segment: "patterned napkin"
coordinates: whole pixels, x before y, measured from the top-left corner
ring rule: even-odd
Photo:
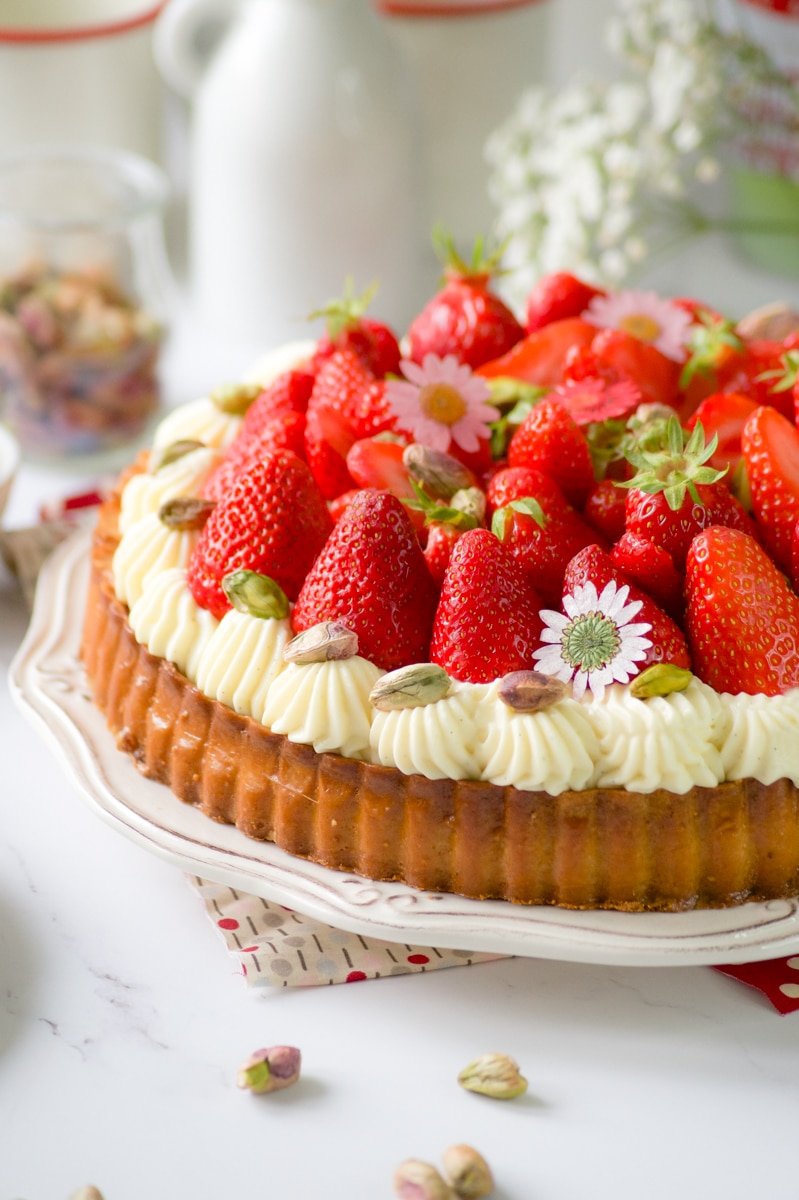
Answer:
[[[190,881],[201,895],[207,911],[249,986],[319,986],[468,965],[501,959],[509,956],[386,942],[339,930],[272,902],[191,876]],[[98,491],[66,500],[57,510],[42,512],[43,522],[34,528],[12,531],[0,530],[0,553],[17,576],[26,601],[31,606],[37,573],[48,554],[85,519],[102,496]],[[799,955],[756,963],[715,967],[714,969],[761,991],[782,1015],[799,1009]]]
[[[434,948],[381,941],[337,929],[278,904],[190,875],[188,880],[200,893],[207,911],[249,986],[301,987],[353,982],[492,961],[513,956]],[[764,962],[712,968],[762,991],[778,1012],[784,1015],[799,1009],[799,955]]]

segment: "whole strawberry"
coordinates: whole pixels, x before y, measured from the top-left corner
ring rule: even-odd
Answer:
[[[573,508],[582,508],[595,482],[594,469],[588,442],[582,430],[573,419],[564,404],[552,397],[545,397],[530,411],[512,437],[508,451],[508,462],[511,467],[531,467],[546,473],[555,481]]]
[[[527,333],[531,333],[554,321],[580,316],[594,297],[605,293],[568,272],[555,272],[544,275],[538,279],[528,295],[525,306],[525,327]]]
[[[687,557],[686,586],[687,603],[685,625],[689,637],[695,673],[718,692],[776,695],[799,686],[799,598],[759,544],[740,530],[713,526],[695,536]]]
[[[483,258],[482,243],[478,241],[471,264],[467,264],[457,253],[451,239],[445,237],[440,239],[440,251],[445,259],[445,281],[443,286],[412,321],[407,333],[410,359],[421,364],[426,354],[432,353],[441,358],[454,354],[460,362],[475,368],[504,354],[523,338],[524,330],[514,314],[491,287],[491,278],[497,267],[499,253]]]
[[[258,423],[257,434],[243,435],[243,428],[225,453],[224,457],[205,482],[201,490],[202,498],[218,501],[225,498],[238,475],[248,470],[260,459],[279,450],[290,450],[301,458],[305,458],[305,434],[306,418],[304,413],[286,409],[275,413],[270,419]]]
[[[510,553],[489,530],[475,529],[463,534],[454,546],[446,572],[436,613],[430,649],[430,660],[443,667],[455,678],[465,682],[486,683],[514,670],[535,668],[533,653],[538,648],[543,624],[538,614],[542,606],[539,597]]]
[[[799,517],[799,431],[782,415],[770,406],[760,406],[747,420],[742,431],[741,442],[753,508],[765,545],[778,565],[787,572],[792,571],[792,554],[793,532]]]
[[[326,318],[327,328],[318,341],[312,364],[315,369],[334,353],[343,350],[353,352],[374,376],[381,378],[388,374],[399,374],[401,354],[397,336],[388,325],[365,315],[377,288],[373,285],[358,297],[354,293],[353,281],[348,279],[344,296],[330,301],[312,316]]]
[[[608,583],[613,582],[619,587],[627,585],[629,589],[628,601],[642,601],[642,606],[636,616],[636,621],[649,623],[651,630],[647,635],[652,643],[641,663],[641,668],[657,663],[669,663],[682,668],[690,668],[691,662],[686,640],[680,628],[655,602],[651,596],[637,586],[628,575],[615,565],[609,555],[595,544],[582,549],[571,561],[564,572],[563,595],[572,594],[576,586],[592,582],[600,594]]]
[[[196,603],[220,619],[231,606],[222,587],[223,576],[242,568],[266,575],[276,581],[291,600],[295,598],[309,569],[332,529],[332,520],[307,464],[290,451],[281,450],[260,459],[247,471],[237,477],[227,497],[216,506],[203,528],[188,564],[187,583]]]
[[[630,450],[630,457],[639,470],[624,486],[629,488],[626,504],[626,531],[650,540],[667,551],[678,571],[684,571],[687,553],[693,537],[701,530],[712,525],[722,525],[737,528],[755,537],[755,526],[740,502],[731,492],[722,478],[723,473],[705,465],[717,447],[715,439],[706,445],[701,423],[697,424],[687,442],[675,417],[667,425],[667,444],[662,448]]]
[[[358,493],[346,507],[301,587],[291,621],[296,633],[324,621],[342,622],[359,636],[359,653],[386,671],[416,662],[426,661],[437,594],[412,524],[401,502],[388,492],[366,489]]]

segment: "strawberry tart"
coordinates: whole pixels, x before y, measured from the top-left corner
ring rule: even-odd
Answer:
[[[100,510],[81,653],[95,697],[122,752],[209,817],[328,867],[428,890],[528,904],[641,911],[718,907],[799,894],[799,318],[780,305],[734,320],[693,299],[600,289],[564,273],[540,280],[521,315],[512,313],[493,288],[490,263],[468,266],[454,257],[443,286],[401,336],[367,315],[365,297],[329,305],[325,334],[268,355],[247,380],[172,411]]]

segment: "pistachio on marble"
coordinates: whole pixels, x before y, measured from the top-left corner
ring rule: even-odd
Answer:
[[[217,502],[198,497],[180,496],[166,501],[158,508],[158,516],[161,522],[169,528],[183,532],[202,529],[215,507]]]
[[[210,392],[210,400],[218,410],[228,415],[244,415],[257,397],[264,390],[260,384],[251,383],[223,384]]]
[[[458,1082],[467,1090],[498,1099],[511,1099],[519,1096],[527,1090],[527,1081],[520,1073],[518,1064],[507,1055],[500,1053],[488,1053],[480,1056],[465,1067],[458,1075]]]
[[[645,699],[656,696],[662,696],[685,690],[691,682],[693,675],[691,671],[670,663],[656,663],[640,672],[632,681],[630,685],[630,694],[636,698]]]
[[[536,712],[541,711],[557,703],[571,693],[567,684],[555,678],[534,670],[518,670],[507,674],[500,679],[497,691],[498,697],[507,707],[520,712]]]
[[[394,1174],[394,1192],[402,1200],[455,1200],[457,1194],[443,1178],[436,1168],[431,1164],[418,1159],[407,1159],[398,1166]]]
[[[280,619],[288,616],[290,609],[288,598],[278,583],[268,576],[250,570],[242,569],[226,574],[222,580],[222,588],[227,598],[236,610],[261,619]]]
[[[418,663],[396,669],[385,674],[376,681],[370,693],[370,700],[374,707],[382,711],[390,711],[423,706],[434,702],[446,696],[450,690],[452,682],[446,671],[441,667],[431,663]]]
[[[447,1148],[442,1155],[442,1162],[445,1176],[459,1198],[463,1200],[479,1200],[490,1195],[494,1186],[493,1175],[485,1159],[477,1150],[466,1144],[457,1144]]]
[[[784,301],[778,301],[758,307],[747,314],[736,324],[736,332],[739,336],[748,340],[763,340],[782,341],[792,333],[799,331],[799,313]]]
[[[150,470],[155,473],[198,449],[204,448],[204,442],[194,439],[180,439],[165,446],[161,449],[153,451]]]
[[[237,1074],[237,1086],[257,1094],[263,1094],[286,1088],[296,1083],[300,1077],[301,1051],[295,1047],[280,1045],[257,1050],[242,1063]]]
[[[293,663],[309,663],[348,659],[357,655],[359,647],[357,634],[342,623],[330,621],[320,623],[301,632],[288,642],[283,651],[284,660]]]
[[[473,484],[474,478],[470,470],[452,455],[418,443],[412,443],[403,450],[403,464],[411,477],[433,495],[441,498],[448,499],[461,489],[468,488]]]

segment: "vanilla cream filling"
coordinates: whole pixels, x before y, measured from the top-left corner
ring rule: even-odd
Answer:
[[[282,650],[293,635],[289,619],[260,619],[233,609],[225,614],[204,646],[196,671],[196,685],[209,698],[217,700],[240,713],[261,721],[270,684],[286,666]]]
[[[219,622],[195,603],[185,584],[185,567],[197,534],[170,532],[156,517],[163,499],[195,492],[212,459],[199,449],[154,475],[133,476],[122,493],[126,527],[112,563],[117,596],[129,606],[133,633],[152,653],[171,661],[206,694],[298,743],[431,778],[473,779],[552,794],[593,787],[617,787],[643,793],[662,788],[680,795],[695,786],[714,786],[726,779],[755,778],[765,785],[786,777],[799,787],[799,688],[781,696],[720,695],[695,678],[684,692],[639,701],[621,684],[607,688],[603,698],[566,699],[539,713],[516,713],[499,700],[497,685],[456,684],[445,698],[422,707],[382,712],[371,706],[369,693],[382,672],[363,658],[308,664],[285,663],[281,653],[291,634],[289,621],[261,620],[233,611]],[[230,445],[242,419],[219,413],[209,401],[198,401],[168,415],[156,431],[156,449],[183,438],[203,441],[212,451]],[[262,378],[268,382],[269,366],[264,362]]]
[[[123,492],[120,514],[119,527],[123,534],[136,522],[149,514],[158,511],[162,504],[181,496],[197,496],[211,472],[221,459],[220,453],[203,445],[153,472],[139,473],[131,477]]]
[[[476,779],[480,777],[480,768],[477,755],[478,739],[475,716],[485,685],[470,685],[454,682],[449,695],[423,706],[387,711],[373,710],[370,737],[372,760],[382,765],[395,767],[405,774],[420,774],[429,779]]]

